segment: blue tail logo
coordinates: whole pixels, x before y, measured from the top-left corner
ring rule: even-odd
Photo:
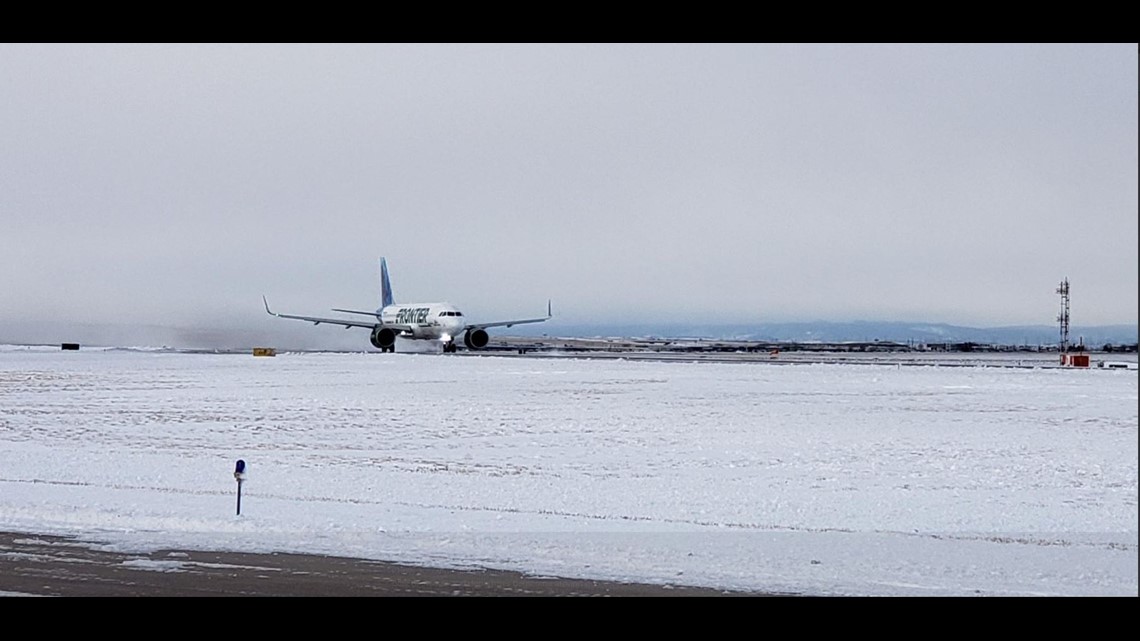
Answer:
[[[381,309],[388,306],[392,305],[394,301],[385,258],[380,258],[381,282],[381,301],[382,299]]]

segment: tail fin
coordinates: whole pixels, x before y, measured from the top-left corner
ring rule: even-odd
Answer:
[[[385,258],[381,257],[380,261],[381,279],[381,309],[388,306],[392,305],[394,301]]]

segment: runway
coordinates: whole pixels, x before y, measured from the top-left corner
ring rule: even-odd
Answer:
[[[0,596],[111,597],[677,597],[766,596],[761,594],[692,587],[580,580],[483,569],[461,570],[436,568],[324,555],[225,552],[196,550],[159,550],[148,553],[128,553],[103,550],[99,544],[68,537],[0,531]]]

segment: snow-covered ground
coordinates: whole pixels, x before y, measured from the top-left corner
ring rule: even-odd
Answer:
[[[393,354],[282,354],[274,358],[101,349],[76,351],[8,346],[0,350],[0,529],[78,535],[127,551],[171,547],[316,552],[444,566],[483,566],[551,575],[822,595],[1137,595],[1137,370],[969,367],[683,362]],[[239,458],[248,464],[238,516],[234,465]]]

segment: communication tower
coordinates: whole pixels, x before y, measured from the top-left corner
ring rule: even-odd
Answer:
[[[1068,353],[1069,341],[1070,313],[1070,288],[1068,279],[1066,277],[1060,284],[1056,291],[1061,295],[1061,311],[1057,318],[1060,325],[1060,350],[1062,354]]]

